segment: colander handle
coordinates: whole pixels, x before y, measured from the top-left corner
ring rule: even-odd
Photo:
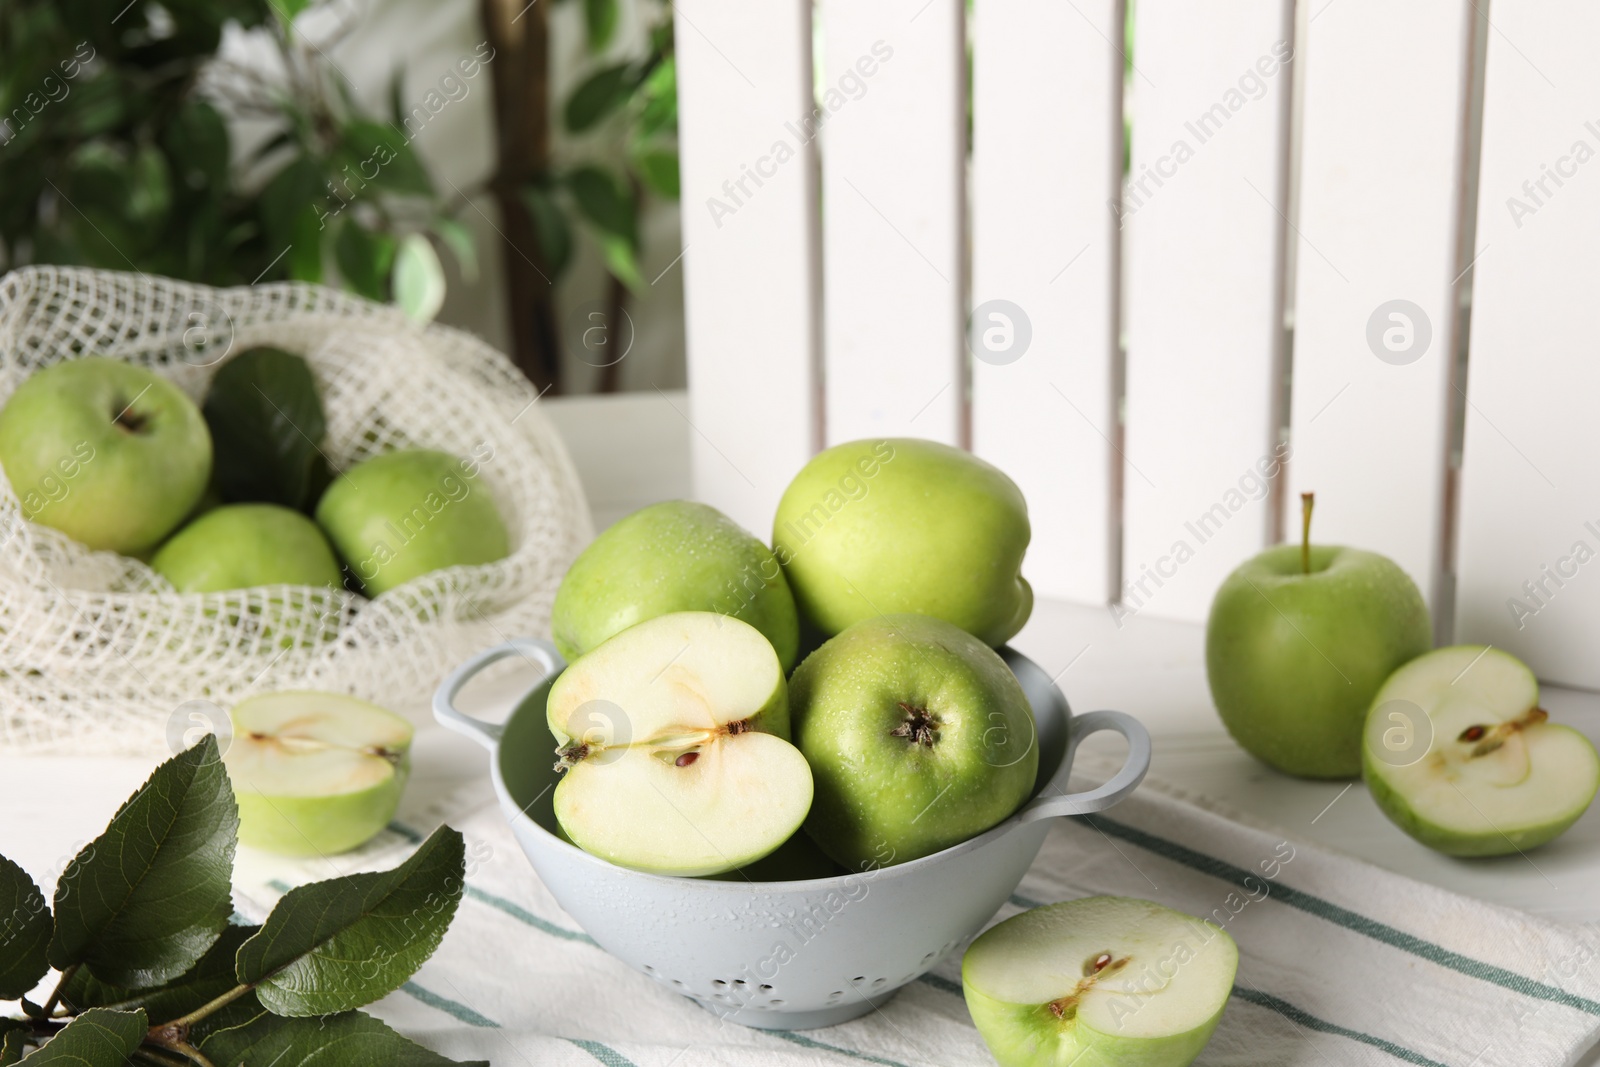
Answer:
[[[488,665],[516,654],[531,660],[543,668],[547,678],[563,670],[567,664],[551,642],[542,639],[527,637],[509,640],[475,655],[450,674],[436,690],[433,701],[434,717],[440,724],[453,731],[464,735],[491,749],[499,742],[504,729],[502,724],[485,722],[466,714],[454,706],[455,698],[468,682]]]
[[[1060,768],[1043,793],[1019,812],[1018,821],[1024,823],[1046,818],[1095,812],[1111,807],[1123,799],[1139,785],[1148,770],[1151,758],[1151,739],[1139,720],[1122,712],[1105,710],[1076,716],[1071,720],[1066,750]],[[1086,736],[1103,730],[1113,730],[1123,735],[1128,744],[1128,753],[1122,768],[1104,783],[1088,791],[1068,794],[1064,792],[1078,745]]]

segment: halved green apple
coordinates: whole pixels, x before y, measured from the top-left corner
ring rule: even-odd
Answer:
[[[409,772],[413,728],[407,720],[376,705],[349,696],[313,691],[285,691],[245,699],[232,709],[233,737],[223,757],[239,806],[240,840],[247,845],[290,855],[328,855],[349,850],[366,842],[386,825],[394,815]]]
[[[998,924],[975,940],[963,957],[962,981],[969,1012],[1000,1067],[1109,1067],[1130,1063],[1144,1067],[1182,1067],[1193,1061],[1211,1037],[1231,993],[1238,962],[1237,946],[1221,927],[1166,907],[1139,899],[1099,896],[1038,907]]]
[[[622,866],[681,876],[717,874],[758,860],[783,844],[803,822],[812,800],[812,776],[804,757],[788,741],[787,686],[775,651],[760,631],[737,619],[702,611],[662,615],[620,632],[571,664],[550,687],[546,719],[557,742],[558,770],[564,772],[552,799],[561,829],[582,849]]]
[[[1395,670],[1376,695],[1364,729],[1363,771],[1374,799],[1389,818],[1412,837],[1441,852],[1461,856],[1490,856],[1526,850],[1559,836],[1585,812],[1600,787],[1600,759],[1593,744],[1578,731],[1548,721],[1533,672],[1516,657],[1489,646],[1453,646],[1428,653]]]

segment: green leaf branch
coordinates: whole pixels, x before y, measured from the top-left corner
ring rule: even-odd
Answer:
[[[231,880],[238,822],[233,793],[214,738],[210,737],[162,764],[114,816],[104,832],[76,855],[59,878],[52,907],[26,871],[0,856],[0,1001],[18,1002],[22,1014],[0,1018],[0,1066],[61,1063],[78,1067],[122,1067],[130,1062],[165,1067],[241,1067],[246,1063],[302,1062],[314,1056],[353,1066],[447,1067],[455,1062],[422,1048],[358,1010],[398,988],[438,949],[464,890],[464,844],[460,833],[442,826],[401,865],[389,871],[351,875],[299,887],[286,893],[260,927],[232,924]],[[43,1005],[25,999],[54,968],[59,975]]]

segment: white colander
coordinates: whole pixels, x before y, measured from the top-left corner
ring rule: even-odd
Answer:
[[[550,799],[556,779],[545,712],[546,692],[566,663],[548,641],[525,637],[485,650],[451,673],[434,696],[436,720],[490,749],[494,787],[522,849],[559,904],[608,952],[711,1011],[745,1025],[769,1029],[803,1029],[832,1025],[865,1013],[926,971],[982,927],[1013,892],[1042,845],[1050,817],[1100,811],[1117,803],[1138,785],[1149,766],[1151,740],[1137,720],[1119,711],[1101,711],[1073,717],[1062,694],[1035,663],[1011,649],[1000,650],[1028,696],[1037,720],[1040,761],[1034,796],[1013,816],[977,837],[921,859],[866,871],[790,881],[758,881],[736,875],[713,879],[669,877],[619,867],[579,849],[559,837]],[[511,655],[525,656],[545,668],[545,677],[524,696],[504,725],[482,722],[455,709],[454,700],[465,684],[488,665]],[[1124,765],[1112,779],[1084,793],[1066,793],[1073,753],[1084,736],[1108,728],[1125,736],[1129,749]]]

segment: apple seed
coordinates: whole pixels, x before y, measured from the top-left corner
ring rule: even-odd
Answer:
[[[690,751],[682,754],[674,761],[674,765],[678,767],[687,767],[691,765],[698,759],[699,753],[696,751]]]
[[[1458,736],[1458,740],[1465,743],[1476,743],[1468,758],[1484,756],[1501,748],[1510,737],[1525,728],[1543,723],[1548,720],[1548,712],[1535,706],[1519,719],[1505,721],[1490,729],[1482,725],[1474,725],[1467,728]]]

